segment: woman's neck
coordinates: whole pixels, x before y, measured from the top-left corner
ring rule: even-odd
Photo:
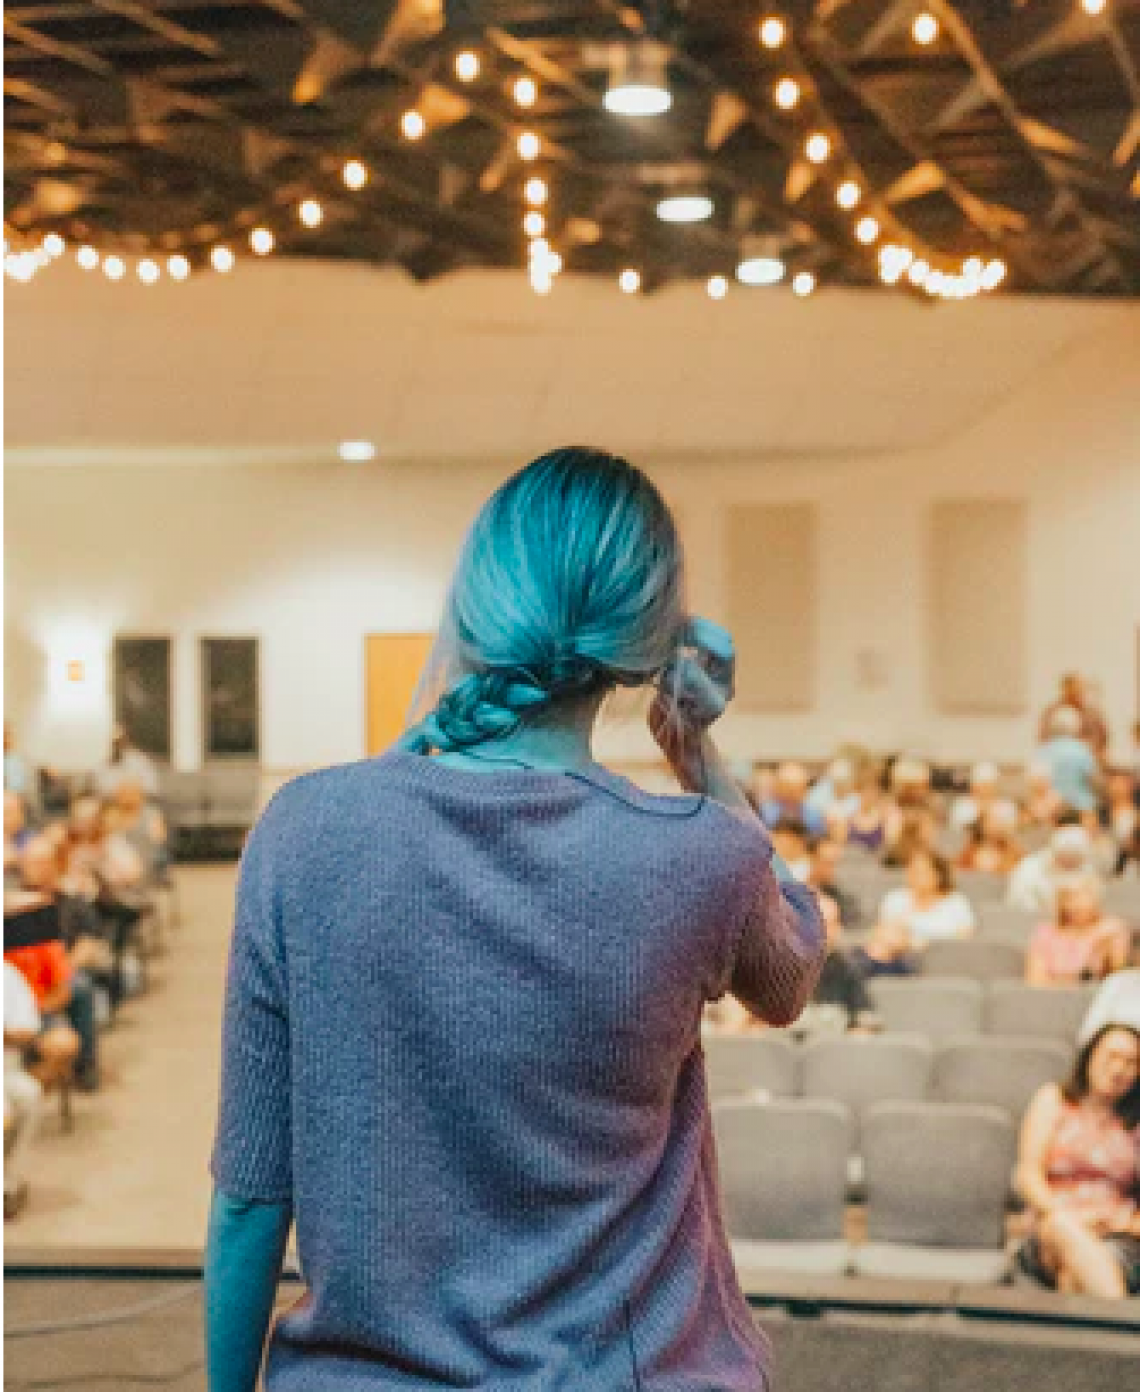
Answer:
[[[595,766],[592,750],[592,736],[599,703],[597,698],[572,704],[563,703],[544,718],[528,721],[513,732],[453,753],[461,758],[469,757],[476,764],[514,762],[537,768],[563,769],[588,768]]]

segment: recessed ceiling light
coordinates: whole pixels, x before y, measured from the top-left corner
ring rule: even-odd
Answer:
[[[707,220],[713,213],[714,205],[710,197],[703,194],[668,195],[658,202],[656,212],[660,220],[673,223],[691,223]]]
[[[373,460],[376,454],[376,449],[373,443],[368,441],[346,441],[339,444],[338,451],[340,459],[345,462],[367,462]]]

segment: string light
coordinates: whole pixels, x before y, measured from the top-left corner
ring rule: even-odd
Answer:
[[[467,83],[473,82],[479,75],[480,66],[478,55],[470,50],[465,50],[456,55],[454,64],[456,75],[460,81]]]
[[[992,290],[997,288],[1005,278],[1007,271],[1005,263],[999,259],[992,259],[986,266],[981,276],[981,285],[987,290]]]
[[[410,141],[418,140],[423,136],[426,130],[426,123],[423,116],[416,109],[410,109],[403,114],[400,124],[403,136]]]
[[[806,156],[810,162],[817,164],[825,162],[831,153],[831,140],[824,132],[817,131],[809,136],[804,147]]]
[[[797,273],[793,278],[791,285],[794,294],[798,297],[804,298],[812,294],[816,287],[816,277],[812,272],[804,270]]]
[[[622,292],[626,294],[636,294],[641,284],[641,274],[635,269],[627,268],[620,273],[619,280],[619,285]]]
[[[44,238],[42,244],[43,249],[50,258],[55,259],[62,255],[66,248],[66,244],[63,237],[56,233],[49,233]]]
[[[139,278],[145,285],[151,285],[157,282],[160,277],[160,268],[154,260],[147,258],[138,263],[136,270]]]
[[[99,256],[97,251],[89,245],[84,245],[79,250],[76,257],[78,265],[85,271],[95,270],[99,264]]]
[[[928,262],[923,259],[914,259],[907,270],[907,276],[911,283],[919,287],[923,286],[930,274],[931,270]]]
[[[525,215],[523,222],[524,230],[527,236],[533,238],[541,237],[545,230],[545,218],[540,212],[532,210]]]
[[[527,180],[524,190],[524,196],[528,204],[534,207],[540,207],[546,203],[548,196],[548,187],[544,180],[536,176]]]
[[[215,270],[224,274],[232,271],[235,263],[234,253],[227,246],[217,246],[210,252],[210,260]]]
[[[527,131],[520,134],[517,144],[518,153],[521,159],[528,162],[536,159],[541,149],[539,137],[533,132]]]
[[[726,297],[728,290],[728,279],[722,275],[714,275],[707,281],[707,294],[714,300],[722,300]]]
[[[937,38],[939,33],[939,24],[934,15],[924,11],[917,15],[913,23],[911,33],[915,42],[923,46],[931,45]]]
[[[537,97],[537,85],[530,76],[521,76],[516,81],[513,88],[513,97],[517,105],[524,108],[530,108],[535,104]]]
[[[369,177],[369,172],[366,166],[359,160],[350,160],[344,166],[342,174],[345,185],[353,191],[357,191],[365,186]]]
[[[759,30],[760,43],[766,48],[773,49],[779,48],[785,41],[787,37],[787,27],[783,20],[776,16],[768,16],[761,24]]]
[[[1107,0],[1081,0],[1082,7],[1086,14],[1095,17],[1103,13],[1107,6]]]
[[[103,271],[110,280],[117,281],[123,278],[126,268],[122,259],[116,255],[108,255],[103,262]]]
[[[306,199],[299,205],[298,215],[302,223],[307,227],[311,229],[318,227],[323,220],[323,209],[320,203],[314,199]]]
[[[856,207],[862,198],[862,191],[858,183],[853,180],[845,180],[838,188],[836,192],[836,201],[839,207],[849,211]]]
[[[173,280],[180,281],[186,280],[190,273],[190,263],[184,255],[174,254],[167,259],[167,271]]]
[[[799,84],[794,78],[786,77],[780,80],[774,88],[773,97],[776,105],[783,110],[792,110],[800,100],[801,93]]]
[[[270,229],[263,227],[257,227],[250,233],[250,245],[255,254],[262,256],[270,254],[275,246],[275,237]]]
[[[877,239],[880,229],[878,221],[874,217],[866,216],[859,221],[856,227],[856,236],[859,242],[865,245],[869,245]]]

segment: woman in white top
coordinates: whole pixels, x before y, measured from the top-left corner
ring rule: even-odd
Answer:
[[[945,858],[933,852],[921,850],[913,854],[907,865],[907,885],[887,892],[882,902],[880,913],[880,923],[905,928],[913,946],[922,947],[933,941],[971,936],[976,928],[976,918],[969,899],[954,887],[953,870]]]

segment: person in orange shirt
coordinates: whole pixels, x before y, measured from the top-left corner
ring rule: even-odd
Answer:
[[[67,1018],[66,1009],[71,997],[72,968],[59,931],[58,910],[41,894],[17,891],[6,894],[4,922],[5,958],[19,970],[32,989],[42,1020],[42,1029],[26,1048],[25,1059],[27,1069],[47,1090],[70,1076],[80,1051],[80,1039]]]

